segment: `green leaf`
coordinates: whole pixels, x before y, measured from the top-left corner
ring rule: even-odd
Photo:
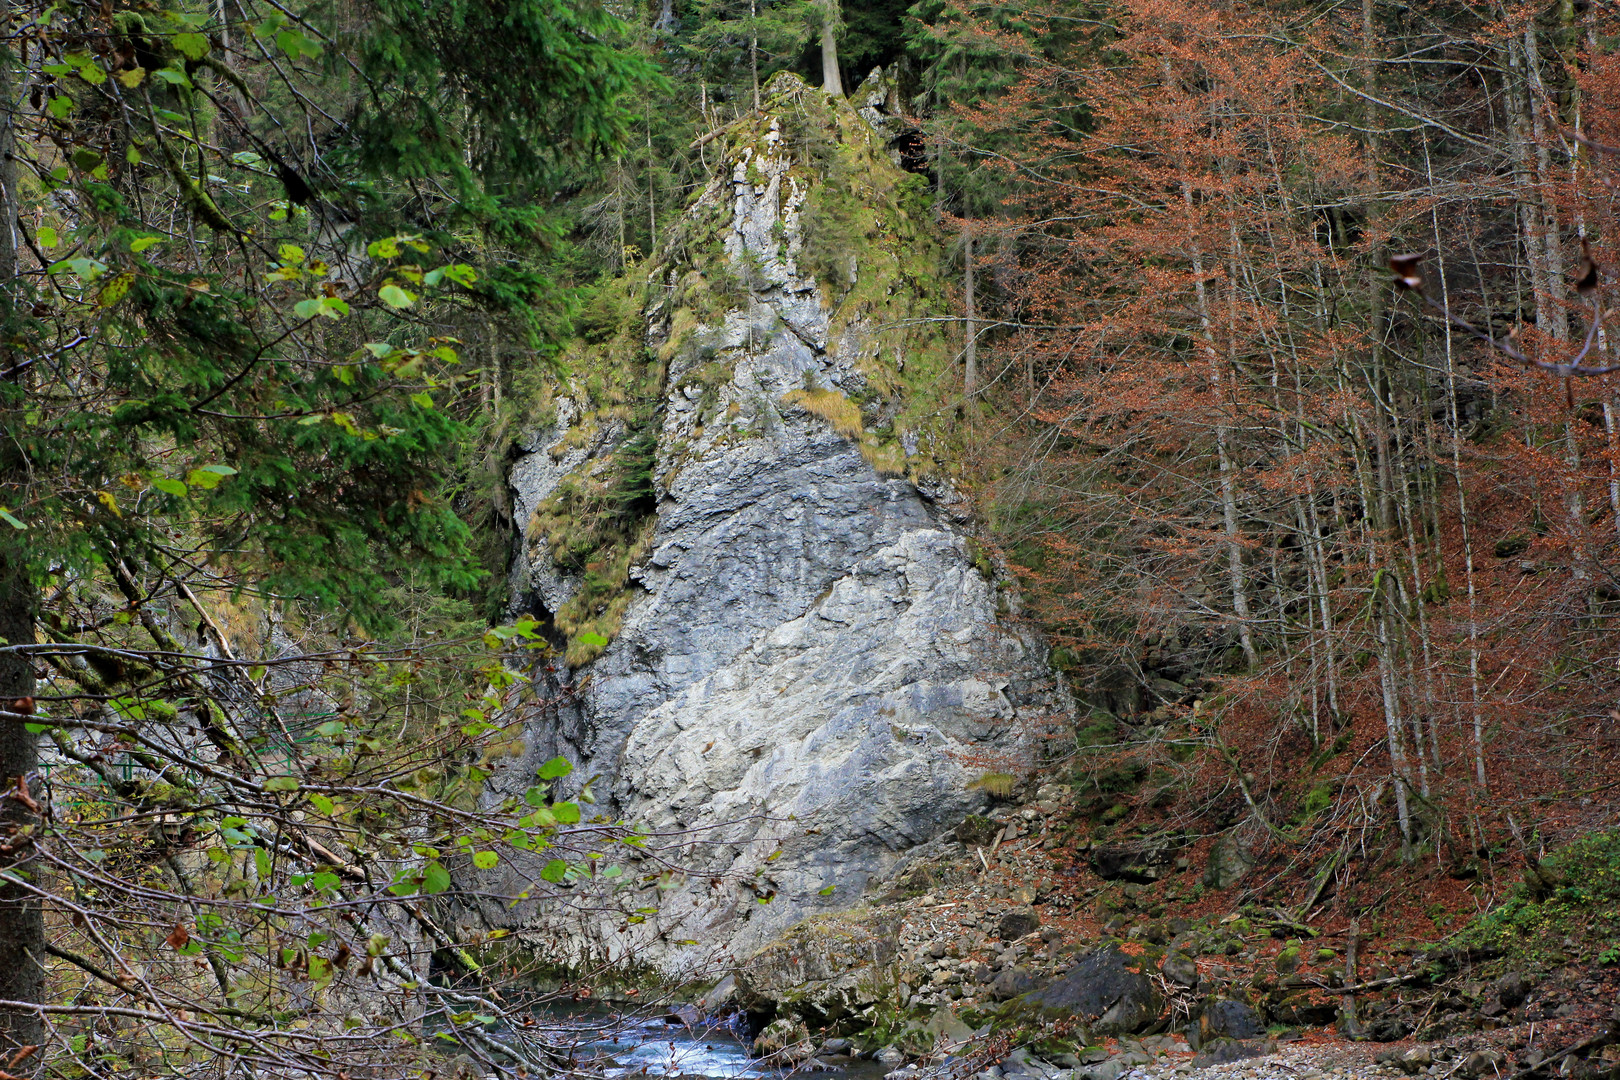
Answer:
[[[267,878],[271,874],[272,865],[269,853],[263,848],[255,846],[254,851],[255,864],[258,874],[261,879]]]
[[[573,802],[563,802],[552,805],[551,809],[559,823],[566,824],[575,824],[581,820],[581,814],[579,806]]]
[[[485,870],[492,869],[499,863],[497,852],[486,850],[477,852],[473,855],[472,860],[475,867]]]
[[[91,85],[100,85],[106,82],[108,78],[107,72],[97,63],[93,60],[88,60],[76,67],[75,72],[82,80]]]
[[[151,481],[152,486],[158,490],[176,496],[183,497],[187,495],[189,490],[183,482],[167,477],[153,477]]]
[[[427,864],[423,871],[421,891],[428,894],[436,894],[444,892],[450,888],[451,880],[448,872],[439,862],[435,861]]]
[[[471,266],[463,264],[453,264],[444,266],[428,272],[423,279],[424,284],[430,287],[437,287],[447,280],[470,288],[476,280],[476,273]]]
[[[573,770],[572,764],[563,757],[559,756],[548,761],[537,769],[537,777],[542,780],[552,780],[568,776]]]
[[[299,789],[299,779],[292,776],[275,776],[267,779],[264,783],[265,790],[269,792],[289,792]]]
[[[152,74],[170,84],[187,88],[192,88],[192,82],[183,69],[172,65],[155,70]]]
[[[181,33],[173,36],[172,41],[176,49],[191,60],[199,60],[208,54],[211,48],[211,43],[205,35],[197,33]]]
[[[563,881],[568,868],[566,863],[561,860],[551,860],[541,870],[540,877],[544,880],[551,883],[557,883]]]
[[[426,391],[410,394],[410,400],[419,407],[425,410],[432,410],[434,407],[434,402],[432,396]]]
[[[36,240],[41,247],[48,250],[56,248],[59,241],[57,230],[49,226],[41,226],[36,231]]]
[[[322,53],[322,47],[295,30],[280,30],[275,36],[276,44],[290,57],[295,60],[304,56],[317,57]]]
[[[186,483],[194,487],[199,487],[205,490],[211,490],[217,487],[223,478],[235,474],[236,470],[232,467],[220,465],[204,465],[189,471],[186,477]]]
[[[397,310],[403,309],[410,306],[416,298],[397,285],[389,284],[382,287],[379,291],[378,296],[385,303]]]
[[[5,507],[0,507],[0,520],[4,521],[15,529],[20,530],[27,530],[27,525],[15,516]]]
[[[602,635],[591,631],[587,631],[578,635],[577,639],[581,644],[593,648],[605,648],[609,643],[609,639]]]
[[[837,886],[830,885],[818,890],[818,895],[825,896],[832,895]]]
[[[58,95],[49,101],[46,108],[49,115],[57,120],[65,120],[73,108],[74,103],[71,98],[65,95]]]
[[[327,816],[333,815],[335,808],[334,801],[324,794],[312,793],[309,797],[311,804],[322,814]]]
[[[157,244],[166,241],[166,237],[151,235],[134,238],[130,244],[130,252],[138,254]]]

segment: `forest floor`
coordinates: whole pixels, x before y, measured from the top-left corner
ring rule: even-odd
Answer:
[[[1208,850],[1147,851],[1146,866],[1062,827],[1075,819],[1066,792],[1051,784],[1026,803],[999,805],[989,816],[995,839],[967,845],[967,854],[910,867],[880,904],[901,912],[901,956],[912,958],[912,1005],[946,1011],[967,1030],[1012,1032],[1001,1047],[975,1040],[961,1049],[983,1067],[976,1080],[1166,1080],[1189,1075],[1298,1080],[1322,1077],[1434,1077],[1620,1076],[1620,967],[1585,942],[1566,937],[1535,957],[1449,945],[1446,938],[1479,910],[1483,882],[1454,880],[1432,864],[1397,868],[1374,917],[1353,920],[1326,898],[1301,915],[1277,898],[1310,894],[1308,873],[1285,881],[1261,864],[1224,891],[1202,881]],[[1077,956],[1110,942],[1152,978],[1165,1003],[1169,1034],[1110,1039],[1077,1058],[1017,1008],[1019,997],[1071,970]],[[1236,1030],[1198,1019],[1210,999],[1234,1002]],[[1344,1004],[1354,999],[1355,1024],[1346,1024]]]

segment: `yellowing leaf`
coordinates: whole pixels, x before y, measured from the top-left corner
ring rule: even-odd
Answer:
[[[122,515],[115,498],[111,493],[105,490],[101,490],[96,492],[97,501],[111,511],[117,516],[121,517]]]
[[[485,870],[492,869],[498,864],[499,859],[496,852],[487,850],[474,853],[472,860],[475,867]]]
[[[134,281],[134,275],[130,273],[122,273],[112,279],[102,288],[97,298],[97,306],[104,308],[109,308],[115,305],[127,295]]]
[[[211,48],[211,43],[205,35],[198,33],[182,33],[174,35],[172,39],[174,46],[189,59],[198,60],[207,55]]]
[[[146,69],[139,67],[119,72],[117,76],[119,82],[125,87],[131,89],[138,87],[145,77]]]
[[[415,297],[397,285],[388,284],[382,287],[378,294],[381,300],[396,310],[406,308],[414,302]]]
[[[149,235],[136,238],[131,241],[130,248],[132,253],[140,253],[157,244],[165,241],[166,237]]]

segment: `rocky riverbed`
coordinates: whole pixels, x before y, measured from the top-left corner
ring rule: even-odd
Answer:
[[[1473,1078],[1522,1075],[1600,1076],[1620,1068],[1619,970],[1576,962],[1532,968],[1464,950],[1425,949],[1406,937],[1357,935],[1354,925],[1327,912],[1308,922],[1220,887],[1223,876],[1250,870],[1222,851],[1167,844],[1099,844],[1070,835],[1071,792],[1049,783],[963,821],[954,833],[915,850],[888,888],[856,909],[803,921],[741,964],[714,996],[743,1010],[771,1038],[757,1049],[813,1067],[829,1062],[823,1040],[873,1054],[896,1080],[1162,1080],[1173,1076]]]

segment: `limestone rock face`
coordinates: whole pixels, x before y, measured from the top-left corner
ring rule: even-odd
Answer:
[[[912,386],[938,386],[950,353],[925,316],[933,310],[919,266],[936,260],[909,184],[859,115],[786,76],[770,88],[780,108],[723,145],[728,164],[697,199],[670,244],[681,250],[649,269],[637,329],[645,346],[634,371],[651,388],[641,421],[583,384],[555,401],[551,420],[523,438],[509,476],[519,520],[529,522],[513,570],[515,609],[594,629],[567,640],[571,664],[550,664],[548,703],[529,720],[524,754],[490,782],[489,800],[523,793],[539,763],[559,753],[576,763],[575,780],[595,776],[599,810],[664,831],[695,830],[679,882],[647,923],[601,930],[610,947],[672,975],[740,961],[804,917],[853,905],[912,848],[953,828],[987,799],[967,785],[986,768],[1015,768],[1029,759],[1031,728],[1067,710],[1034,640],[1003,617],[1017,601],[973,543],[970,517],[933,459]],[[656,438],[648,511],[625,535],[623,586],[582,608],[578,599],[615,565],[609,555],[583,556],[583,572],[559,562],[568,524],[558,522],[568,485],[615,484],[635,440]],[[837,175],[840,217],[817,216],[817,186]],[[512,914],[485,912],[486,922],[529,918],[521,904]],[[501,868],[514,895],[525,868]]]

